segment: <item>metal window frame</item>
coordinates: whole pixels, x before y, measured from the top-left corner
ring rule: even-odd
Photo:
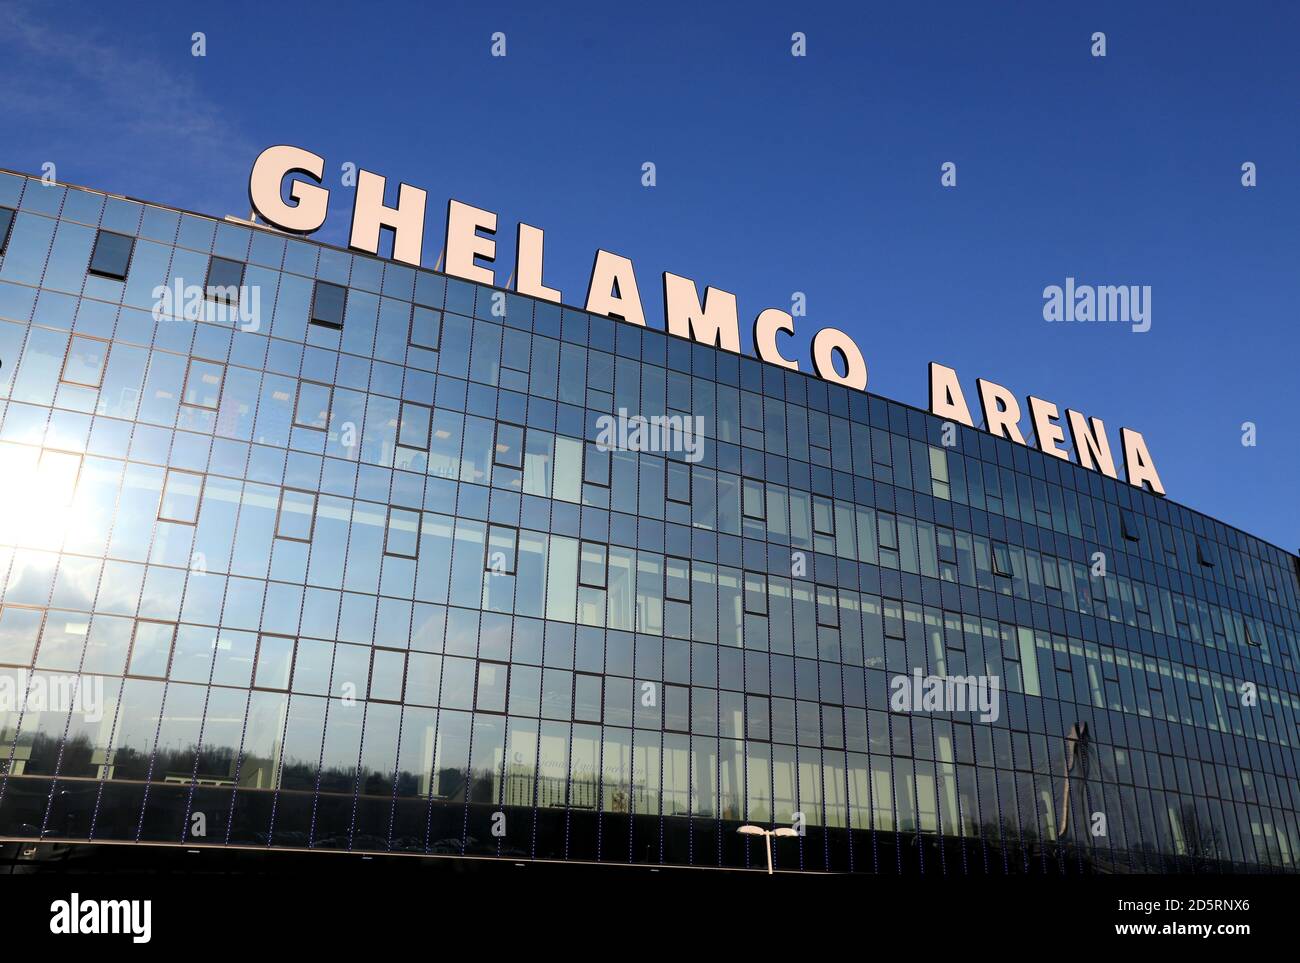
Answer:
[[[106,373],[109,354],[113,343],[111,339],[73,331],[69,339],[60,371],[59,384],[66,384],[98,390],[102,388],[103,379]],[[104,363],[101,369],[98,382],[94,384],[76,381],[66,377],[68,361],[70,360],[73,344],[78,339],[102,343],[108,346],[104,353]]]
[[[224,363],[200,357],[190,356],[187,361],[185,378],[182,388],[180,405],[185,407],[208,411],[219,411],[223,400],[228,366]],[[190,385],[190,381],[195,363],[215,366],[221,368],[221,382],[218,392],[218,396],[215,404],[209,405],[185,400],[185,395]]]
[[[602,450],[592,441],[584,441],[583,458],[583,484],[589,484],[606,489],[610,489],[612,482],[612,452],[608,450]],[[593,450],[605,456],[605,468],[603,480],[588,477],[588,468],[592,461],[589,455]]]
[[[511,422],[494,419],[494,425],[492,455],[492,466],[523,472],[526,443],[526,427]],[[519,461],[518,466],[499,459],[499,439],[503,425],[519,431],[519,443],[518,447]],[[430,423],[431,430],[433,421],[431,412]]]
[[[484,539],[484,557],[483,568],[485,573],[502,574],[513,576],[517,574],[519,548],[520,542],[520,527],[488,521]],[[514,540],[514,551],[509,568],[504,572],[498,573],[491,567],[492,543],[492,533],[494,529],[513,532]]]
[[[273,632],[265,632],[259,630],[257,634],[257,642],[249,688],[256,691],[287,692],[291,691],[295,671],[299,637]],[[291,640],[292,644],[290,654],[288,678],[283,688],[258,684],[258,673],[262,652],[263,641],[266,637]]]
[[[294,401],[294,407],[291,425],[296,428],[302,428],[314,431],[327,432],[329,428],[329,423],[332,416],[332,409],[334,385],[319,382],[309,379],[299,379]],[[326,414],[326,425],[322,427],[303,423],[298,420],[298,414],[300,406],[303,387],[308,385],[325,388],[328,400]]]
[[[405,703],[406,687],[409,668],[409,654],[410,650],[372,644],[368,667],[367,690],[366,701],[384,704],[392,704],[401,705]],[[398,699],[379,698],[373,695],[375,661],[380,651],[399,654],[402,658],[402,669]]]
[[[247,262],[224,257],[213,254],[209,258],[208,268],[205,274],[204,291],[204,299],[215,303],[238,307],[240,300],[240,290],[242,289],[247,268]],[[222,285],[214,287],[211,282],[213,264],[218,261],[227,264],[239,265],[239,281],[233,285]],[[215,297],[213,292],[230,287],[234,287],[236,291],[234,300],[222,297]]]
[[[134,618],[133,623],[130,642],[122,674],[124,678],[133,678],[165,681],[169,678],[171,666],[175,655],[175,645],[178,632],[178,623],[162,619],[144,618]],[[172,630],[164,672],[159,676],[136,673],[131,672],[131,666],[136,649],[139,627],[143,624],[170,626]],[[44,618],[42,624],[42,636],[44,629]]]
[[[690,604],[692,592],[692,568],[690,559],[666,554],[664,566],[664,601],[672,601]],[[669,562],[679,562],[685,565],[686,573],[686,598],[679,598],[670,594],[669,589]]]
[[[411,306],[411,311],[408,323],[408,346],[428,351],[440,351],[442,334],[444,327],[444,309],[413,302]],[[416,308],[418,308],[435,313],[438,317],[437,337],[433,339],[434,343],[432,347],[414,341]]]
[[[990,540],[990,560],[992,573],[996,576],[1009,578],[1014,576],[1012,563],[1009,543],[994,540]],[[999,561],[999,549],[1005,552],[1007,564],[1005,570]]]
[[[434,415],[433,417],[434,406],[405,399],[399,399],[399,413],[397,429],[395,436],[395,446],[413,451],[428,452],[432,434]],[[427,427],[424,433],[423,444],[411,444],[401,440],[405,409],[409,406],[423,408],[428,411]]]
[[[418,559],[420,528],[422,520],[422,510],[406,508],[389,504],[385,520],[384,541],[383,555],[401,558]],[[415,538],[415,550],[413,554],[409,554],[389,550],[389,538],[392,528],[392,518],[395,511],[405,512],[415,515],[417,520],[417,526]]]
[[[742,588],[742,614],[765,616],[769,616],[769,585],[767,573],[748,570],[743,570],[741,578]],[[752,577],[761,579],[763,587],[759,594],[762,601],[762,610],[752,609],[749,604],[750,592],[747,585],[748,579]]]
[[[164,479],[157,511],[157,520],[166,522],[191,526],[196,526],[202,509],[202,501],[206,484],[207,473],[167,467],[165,471]],[[199,490],[196,500],[194,520],[188,520],[164,516],[163,511],[169,482],[173,473],[192,476],[199,479]]]
[[[511,669],[512,665],[509,661],[505,661],[494,659],[475,659],[476,664],[475,673],[473,708],[474,712],[497,716],[504,716],[509,714]],[[484,708],[479,705],[480,681],[484,664],[504,668],[506,675],[506,680],[504,692],[503,708],[499,709],[489,708]]]
[[[572,722],[597,725],[604,725],[604,712],[605,678],[603,673],[596,673],[574,670],[572,672],[573,680],[572,701],[571,706]],[[577,690],[579,677],[585,677],[599,680],[600,690],[597,702],[597,718],[593,720],[579,717],[578,710]]]
[[[6,207],[0,207],[0,211],[7,211],[9,215],[8,221],[5,225],[3,231],[0,231],[0,256],[3,256],[7,251],[7,245],[11,235],[13,227],[17,219],[17,209]]]
[[[606,590],[608,586],[609,547],[608,543],[588,539],[580,539],[579,550],[578,585],[585,587]],[[584,547],[589,545],[600,547],[604,553],[601,569],[602,568],[601,581],[597,583],[583,580],[583,565],[582,554]]]
[[[277,506],[275,538],[305,544],[311,543],[314,536],[314,525],[319,499],[319,493],[304,489],[295,488],[290,486],[282,486]],[[290,492],[312,496],[312,507],[309,520],[309,531],[307,537],[303,538],[295,535],[286,535],[281,532],[281,522],[284,512],[285,494]]]
[[[127,235],[116,231],[112,231],[98,227],[86,273],[97,277],[124,282],[128,277],[133,261],[137,238],[131,235]],[[105,234],[115,237],[124,238],[130,242],[125,268],[120,275],[103,270],[94,269],[94,264],[101,239]]]
[[[317,325],[332,330],[339,331],[343,330],[343,321],[346,315],[349,289],[346,285],[342,285],[317,278],[313,282],[312,299],[309,314],[309,324]],[[317,305],[322,284],[343,291],[343,301],[340,320],[336,323],[318,317]]]

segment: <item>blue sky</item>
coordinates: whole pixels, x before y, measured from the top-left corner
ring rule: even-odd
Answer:
[[[745,331],[760,310],[805,292],[808,311],[788,352],[808,369],[807,338],[825,324],[849,330],[867,356],[871,392],[925,407],[928,360],[955,366],[972,401],[976,376],[1103,418],[1116,445],[1121,424],[1143,432],[1171,498],[1293,550],[1300,544],[1300,436],[1294,418],[1300,338],[1300,111],[1300,4],[985,3],[845,4],[405,4],[292,5],[281,11],[263,3],[51,6],[0,2],[0,167],[36,172],[51,160],[60,179],[217,215],[247,213],[247,175],[256,154],[271,143],[292,143],[322,154],[333,171],[347,161],[429,190],[431,238],[439,234],[446,198],[454,197],[499,213],[503,284],[519,219],[546,229],[546,281],[579,304],[597,246],[634,258],[650,324],[662,324],[658,274],[666,270],[736,293]],[[1123,325],[1045,323],[1042,290],[1070,276],[1089,284],[1150,285],[1152,329],[1139,335]],[[339,188],[320,239],[344,244],[351,198]],[[957,187],[940,186],[940,164],[957,164]],[[1258,187],[1241,186],[1241,164],[1257,164]],[[193,32],[206,32],[207,57],[190,56]],[[1107,57],[1090,56],[1093,32],[1106,32]],[[489,55],[493,32],[506,33],[507,57]],[[807,35],[807,57],[790,56],[794,31]],[[641,186],[644,162],[656,164],[657,187]],[[1242,446],[1242,422],[1256,424],[1257,445]]]

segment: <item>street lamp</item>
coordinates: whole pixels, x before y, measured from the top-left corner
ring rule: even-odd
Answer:
[[[762,835],[765,839],[767,863],[767,874],[773,875],[771,838],[775,836],[782,837],[793,837],[799,835],[794,829],[787,827],[781,827],[771,830],[766,830],[761,827],[753,825],[744,825],[738,828],[739,833],[749,835]]]

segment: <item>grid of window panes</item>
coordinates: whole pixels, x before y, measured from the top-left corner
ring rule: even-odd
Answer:
[[[777,867],[892,872],[1065,872],[1297,866],[1297,558],[1180,506],[973,430],[945,446],[939,421],[913,409],[649,330],[264,230],[0,174],[0,489],[0,686],[0,837],[150,841],[762,867],[763,843],[737,833],[740,824],[798,825],[800,836],[773,840]],[[1003,693],[995,722],[968,712],[890,711],[890,681],[913,673],[998,677]],[[598,416],[618,412],[703,418],[703,457],[598,447]]]

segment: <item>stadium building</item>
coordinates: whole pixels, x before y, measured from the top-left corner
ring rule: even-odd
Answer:
[[[778,871],[966,874],[1295,870],[1300,855],[1297,556],[1145,490],[1028,447],[841,384],[649,328],[260,227],[0,172],[0,840],[12,854],[112,844],[288,850],[765,869],[767,842]],[[740,827],[796,830],[767,840]]]

